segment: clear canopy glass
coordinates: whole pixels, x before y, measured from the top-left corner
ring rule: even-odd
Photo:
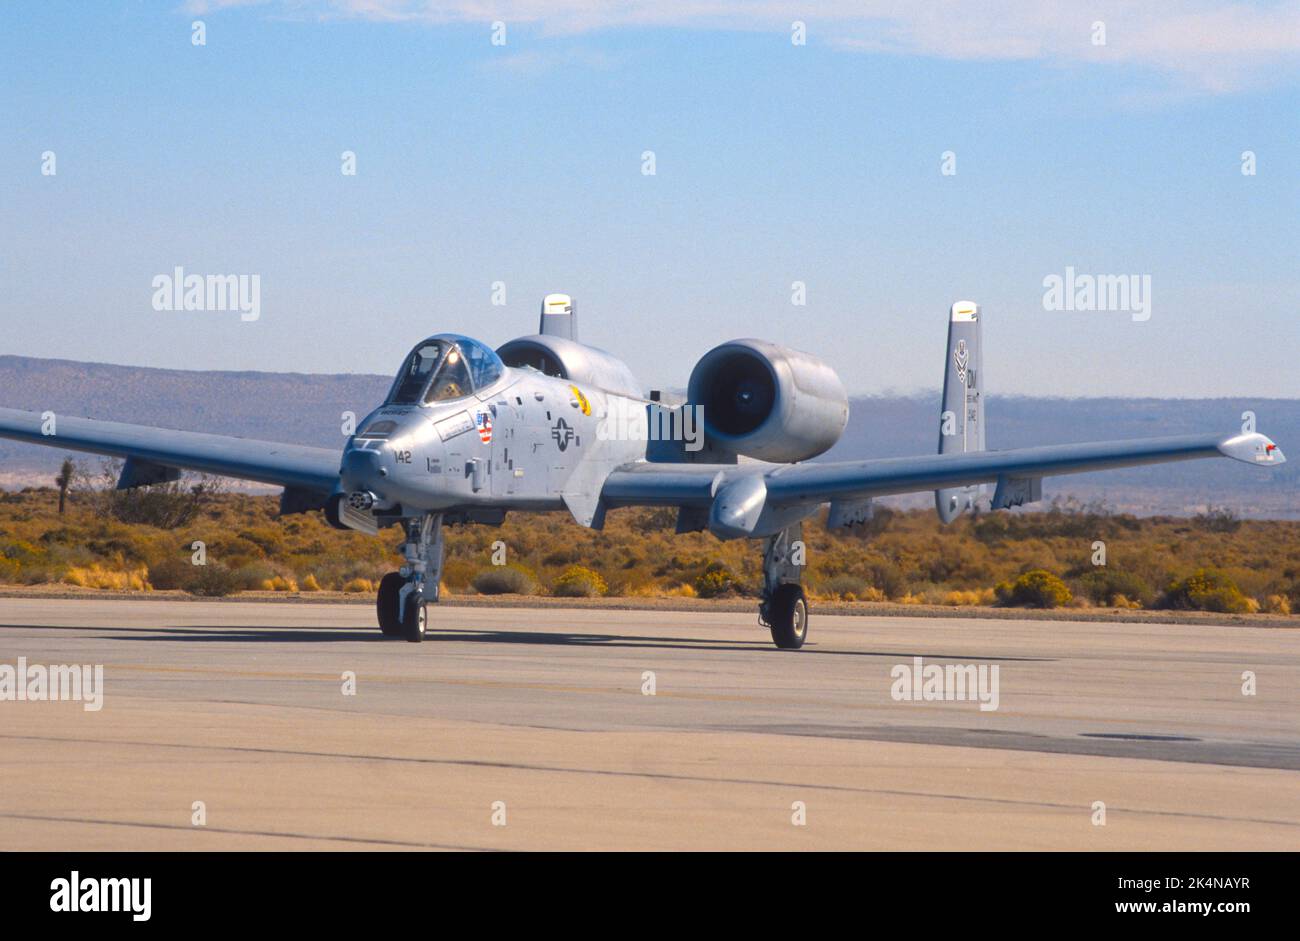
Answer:
[[[498,380],[504,372],[504,365],[495,352],[478,341],[458,335],[444,335],[431,338],[418,345],[407,358],[395,381],[388,400],[390,404],[430,404],[458,399],[489,386]]]

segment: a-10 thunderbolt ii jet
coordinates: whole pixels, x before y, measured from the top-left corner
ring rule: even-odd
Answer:
[[[119,489],[177,480],[182,468],[283,486],[282,513],[323,509],[330,524],[373,534],[394,523],[403,526],[405,565],[382,579],[376,601],[381,632],[418,643],[426,633],[428,603],[438,601],[445,523],[500,524],[508,511],[568,511],[581,526],[601,528],[608,509],[635,506],[676,507],[678,532],[708,530],[721,539],[762,539],[764,558],[760,619],[779,648],[800,648],[808,635],[808,605],[801,584],[801,523],[829,502],[829,528],[865,522],[875,496],[933,490],[939,515],[946,523],[977,504],[999,509],[1039,500],[1044,476],[1223,455],[1252,465],[1280,465],[1285,456],[1264,434],[1206,434],[985,451],[979,307],[966,301],[951,306],[938,455],[846,462],[810,463],[839,439],[848,418],[847,395],[832,368],[808,354],[754,339],[733,340],[708,351],[692,370],[684,401],[670,403],[644,389],[616,356],[578,342],[572,301],[563,294],[544,299],[539,333],[510,341],[496,351],[469,337],[441,333],[420,342],[405,359],[385,401],[364,419],[341,451],[68,417],[0,409],[0,436],[125,459]]]

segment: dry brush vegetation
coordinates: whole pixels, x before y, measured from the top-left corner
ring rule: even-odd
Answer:
[[[1035,512],[984,514],[942,527],[930,512],[885,510],[855,532],[827,532],[823,515],[804,525],[809,558],[805,585],[813,599],[914,604],[1180,608],[1232,612],[1300,613],[1300,522],[1239,520],[1221,510],[1192,518],[1137,518],[1113,513],[1100,506],[1064,503]],[[318,512],[277,518],[277,498],[224,492],[207,480],[188,478],[180,483],[122,494],[97,485],[72,490],[61,516],[58,489],[42,488],[0,495],[0,584],[58,584],[131,591],[178,590],[211,597],[253,591],[370,593],[384,573],[399,567],[400,530],[390,527],[377,538],[331,529]],[[603,533],[579,528],[564,514],[513,514],[502,527],[450,527],[443,585],[453,594],[655,597],[756,597],[761,580],[761,550],[755,542],[721,542],[708,533],[674,535],[675,511],[650,509],[611,512]],[[193,565],[195,541],[204,543],[207,564]],[[1106,565],[1095,565],[1096,542],[1105,542]],[[497,543],[504,544],[506,565],[492,564]]]

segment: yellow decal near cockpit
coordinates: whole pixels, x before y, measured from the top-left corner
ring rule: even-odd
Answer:
[[[590,403],[583,393],[575,386],[571,385],[570,387],[579,404],[582,413],[587,416],[591,415]]]

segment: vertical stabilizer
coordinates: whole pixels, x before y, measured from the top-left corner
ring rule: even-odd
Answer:
[[[939,454],[981,451],[985,450],[983,381],[981,346],[980,308],[975,302],[961,301],[953,304],[950,311],[940,422]],[[935,491],[937,512],[942,522],[947,523],[973,507],[982,490],[983,486],[966,486]]]
[[[543,335],[554,336],[577,341],[576,318],[576,308],[571,296],[564,294],[555,293],[546,295],[542,302],[539,333]]]

